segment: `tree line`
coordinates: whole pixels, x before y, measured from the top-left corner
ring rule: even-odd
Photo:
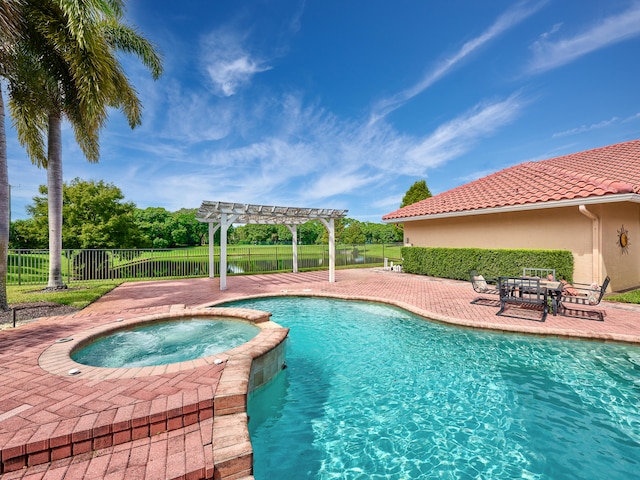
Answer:
[[[145,248],[170,248],[203,245],[208,243],[208,225],[196,219],[197,210],[185,208],[172,212],[160,207],[137,208],[133,202],[126,202],[121,190],[110,182],[76,179],[63,183],[62,208],[62,243],[66,249]],[[49,241],[48,203],[47,186],[40,185],[39,194],[27,208],[28,219],[11,221],[9,241],[9,247],[15,249],[46,249]],[[366,222],[345,218],[336,221],[336,238],[339,243],[355,244],[374,243],[392,243],[402,241],[402,231],[391,225]],[[285,225],[249,225],[230,227],[228,237],[229,244],[263,244],[292,243],[292,234]],[[328,235],[323,225],[317,221],[309,221],[297,227],[298,244],[320,244],[328,242]],[[219,244],[219,234],[218,229],[215,240]]]

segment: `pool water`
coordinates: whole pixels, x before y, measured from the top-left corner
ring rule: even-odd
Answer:
[[[640,465],[640,347],[477,331],[432,323],[399,309],[375,304],[324,299],[283,297],[236,302],[232,305],[273,312],[272,320],[291,329],[286,353],[288,367],[269,384],[253,393],[249,400],[250,430],[254,452],[254,473],[256,480],[276,479],[584,479],[601,478],[626,480],[637,477]]]
[[[72,352],[71,357],[74,361],[85,365],[116,368],[123,367],[139,367],[161,365],[211,356],[241,345],[256,336],[260,329],[251,323],[224,319],[189,318],[180,320],[156,321],[131,329],[124,329],[100,338],[86,346]]]

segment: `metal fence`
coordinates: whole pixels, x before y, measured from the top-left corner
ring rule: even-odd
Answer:
[[[177,249],[68,249],[62,251],[62,279],[68,284],[91,281],[199,277],[209,276],[209,253],[208,246]],[[227,270],[229,275],[293,271],[293,253],[291,245],[273,245],[239,246],[233,245],[227,249]],[[45,249],[14,249],[8,251],[8,264],[7,285],[47,285],[49,270],[49,251]],[[363,245],[336,245],[336,267],[382,265],[385,258],[399,262],[401,244],[367,244]],[[327,245],[298,245],[298,269],[303,270],[329,269],[329,254]],[[214,259],[215,274],[219,275],[219,247],[215,247]]]

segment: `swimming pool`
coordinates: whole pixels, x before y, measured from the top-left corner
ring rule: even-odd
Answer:
[[[635,477],[640,466],[640,347],[477,331],[432,323],[399,309],[377,304],[313,298],[283,297],[236,302],[232,305],[271,311],[273,321],[290,328],[286,368],[268,385],[254,392],[249,399],[250,430],[254,451],[255,480],[312,478],[317,479],[404,479],[427,478],[468,479],[578,479],[593,478],[626,479]]]
[[[133,328],[124,328],[109,333],[75,349],[71,354],[72,359],[81,364],[99,367],[125,368],[161,365],[185,361],[209,356],[229,350],[248,341],[257,335],[260,329],[251,323],[221,318],[185,318],[160,320],[144,323]]]

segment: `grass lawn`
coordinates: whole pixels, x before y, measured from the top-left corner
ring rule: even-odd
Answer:
[[[42,288],[31,285],[25,286],[8,286],[7,289],[8,304],[15,304],[47,301],[64,305],[69,305],[81,309],[92,303],[111,290],[122,283],[122,281],[106,281],[98,283],[94,282],[83,284],[75,284],[67,290],[47,291],[43,291]]]
[[[625,303],[636,304],[640,304],[640,289],[608,296],[605,297],[605,300]]]

